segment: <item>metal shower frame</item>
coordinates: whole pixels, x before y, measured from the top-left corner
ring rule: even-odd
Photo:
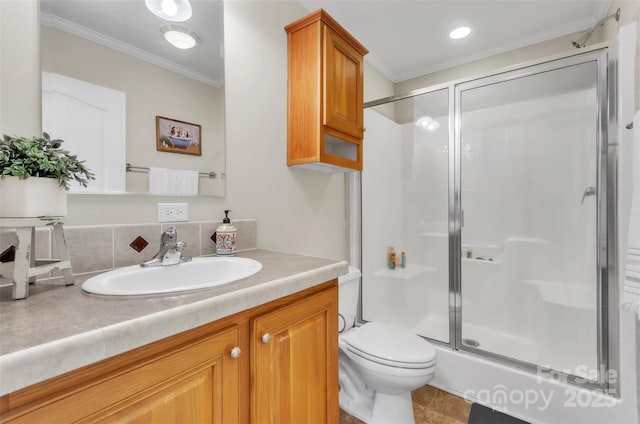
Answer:
[[[602,370],[619,370],[619,318],[617,222],[617,166],[618,161],[617,128],[617,52],[605,45],[600,45],[572,54],[559,56],[511,67],[500,71],[428,87],[410,92],[365,103],[365,108],[372,107],[448,88],[449,102],[448,216],[449,234],[449,343],[427,338],[431,342],[481,357],[525,371],[536,373],[542,369],[539,365],[526,362],[461,344],[461,321],[461,216],[460,103],[457,99],[463,90],[525,77],[544,72],[588,62],[595,62],[597,67],[597,153],[597,291],[598,309],[597,313],[598,381],[592,381],[573,375],[561,373],[568,383],[594,390],[599,390],[616,397],[620,396],[620,374],[615,382],[609,382]],[[362,268],[362,204],[361,175],[357,171],[349,174],[347,185],[350,201],[349,215],[350,263]],[[358,316],[362,322],[362,305],[359,301]],[[553,370],[554,374],[558,374],[560,370]]]

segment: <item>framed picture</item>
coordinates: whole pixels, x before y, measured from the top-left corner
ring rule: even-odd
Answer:
[[[195,155],[201,155],[201,127],[200,125],[177,120],[159,116],[156,116],[156,146],[158,151]]]

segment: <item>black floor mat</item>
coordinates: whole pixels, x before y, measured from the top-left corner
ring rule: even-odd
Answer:
[[[493,410],[480,404],[474,403],[471,408],[470,415],[469,414],[468,424],[530,424],[525,421],[515,418],[498,411]]]

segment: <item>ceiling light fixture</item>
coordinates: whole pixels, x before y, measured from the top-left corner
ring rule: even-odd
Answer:
[[[192,9],[189,0],[145,0],[146,7],[155,15],[163,19],[174,22],[182,22],[191,18],[192,14]]]
[[[466,26],[462,26],[454,29],[449,33],[449,37],[452,39],[461,39],[466,37],[471,33],[471,29],[470,28]]]
[[[166,25],[160,28],[160,30],[163,34],[165,39],[176,48],[183,49],[189,49],[194,47],[199,43],[200,39],[198,35],[188,27],[180,25]]]
[[[163,0],[161,3],[161,8],[162,12],[168,16],[172,17],[176,15],[178,11],[177,5],[176,4],[174,0]]]

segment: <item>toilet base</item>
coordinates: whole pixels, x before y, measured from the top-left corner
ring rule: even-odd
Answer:
[[[340,407],[349,414],[368,424],[415,424],[415,420],[413,412],[413,406],[411,396],[411,392],[407,391],[402,393],[390,394],[375,392],[372,399],[368,399],[364,396],[356,399],[349,399],[342,390],[340,393]]]
[[[413,406],[411,396],[411,392],[407,391],[399,394],[389,394],[378,392],[375,393],[374,405],[371,418],[368,424],[388,424],[392,423],[405,424],[415,424],[415,418],[413,412]]]

